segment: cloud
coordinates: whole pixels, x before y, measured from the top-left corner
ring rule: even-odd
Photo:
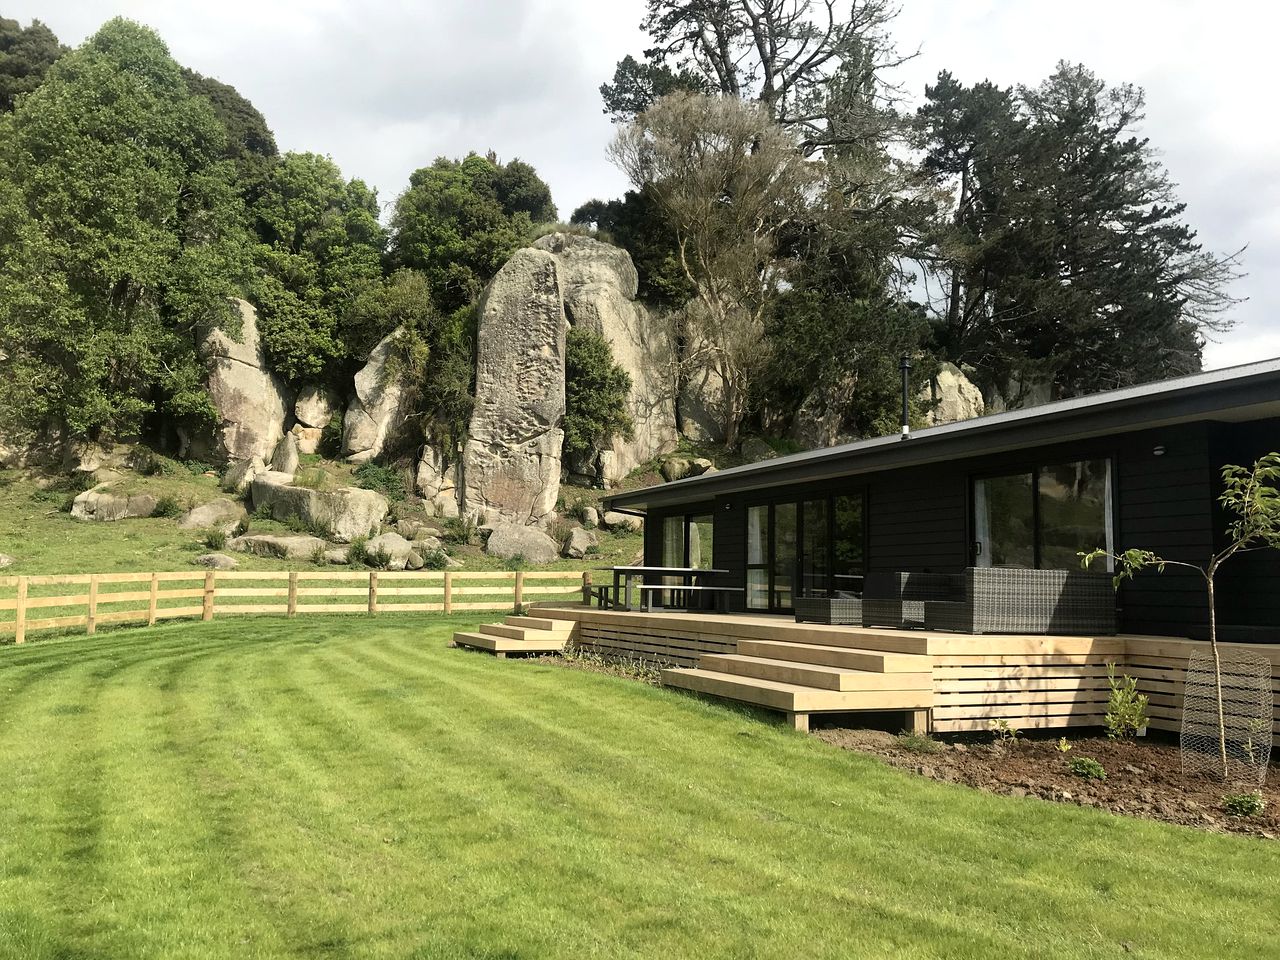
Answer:
[[[364,0],[230,0],[217,4],[183,4],[154,0],[116,0],[114,11],[157,28],[179,61],[236,86],[264,112],[283,148],[330,153],[346,173],[376,186],[384,203],[395,199],[413,170],[439,157],[493,149],[505,160],[517,156],[533,164],[550,184],[563,217],[588,198],[620,195],[627,183],[603,153],[613,133],[596,92],[619,58],[645,47],[638,27],[645,0]],[[1003,85],[1036,84],[1062,59],[1084,62],[1110,83],[1133,82],[1145,87],[1149,104],[1144,129],[1188,205],[1187,217],[1209,249],[1226,253],[1248,245],[1235,331],[1206,354],[1213,367],[1239,356],[1280,355],[1280,294],[1268,280],[1280,271],[1280,125],[1271,123],[1271,14],[1259,4],[1192,0],[1079,0],[1071,4],[1009,0],[911,0],[894,25],[901,50],[921,52],[896,78],[917,102],[926,83],[946,68],[968,83],[986,78]],[[110,15],[94,0],[10,0],[6,16],[44,19],[66,43],[79,43]]]

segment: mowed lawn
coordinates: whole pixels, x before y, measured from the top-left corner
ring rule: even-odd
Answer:
[[[1035,801],[999,798],[910,776],[730,709],[625,680],[447,649],[447,637],[463,620],[401,619],[246,619],[128,631],[0,649],[0,956],[17,958],[478,957],[842,958],[910,957],[1273,957],[1280,943],[1280,844],[1209,834]]]

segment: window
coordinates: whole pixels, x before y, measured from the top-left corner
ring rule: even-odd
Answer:
[[[793,608],[795,596],[830,596],[838,593],[860,594],[864,560],[864,500],[861,493],[782,501],[748,506],[746,513],[746,588],[748,609],[784,612]]]
[[[710,513],[694,515],[668,515],[662,521],[661,566],[673,567],[712,568],[714,543],[713,517]]]
[[[1104,547],[1109,555],[1114,552],[1111,464],[1106,458],[1038,467],[1031,471],[978,479],[974,483],[974,520],[976,564],[983,567],[1004,566],[1055,569],[1076,569],[1079,565],[1078,553]]]

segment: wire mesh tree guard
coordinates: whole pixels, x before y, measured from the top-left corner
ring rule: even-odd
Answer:
[[[1189,659],[1185,682],[1180,747],[1183,772],[1259,787],[1264,783],[1270,758],[1273,732],[1272,666],[1267,658],[1247,652],[1219,648],[1219,669],[1215,670],[1214,654],[1210,649],[1195,651]]]

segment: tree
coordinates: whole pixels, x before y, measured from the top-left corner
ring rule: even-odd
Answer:
[[[622,121],[643,111],[659,98],[675,92],[718,92],[726,96],[756,100],[773,120],[792,131],[807,154],[841,140],[829,121],[830,87],[835,76],[869,90],[877,85],[878,74],[904,61],[894,53],[887,31],[896,11],[888,0],[852,0],[846,4],[833,0],[649,0],[641,26],[654,42],[643,64],[629,57],[619,63],[613,84],[601,87],[606,110]]]
[[[778,237],[803,207],[812,175],[791,137],[770,120],[764,108],[729,98],[676,93],[654,105],[618,134],[610,149],[612,158],[638,188],[648,187],[675,232],[681,267],[696,296],[682,316],[683,365],[710,371],[718,378],[720,417],[726,445],[734,445],[747,410],[751,384],[769,353],[763,336],[764,319],[779,295],[785,264],[776,256]]]
[[[0,113],[12,111],[19,96],[31,92],[39,86],[51,66],[68,51],[60,42],[52,30],[39,20],[32,20],[28,27],[23,28],[17,20],[0,17]]]
[[[1225,290],[1237,275],[1235,258],[1205,252],[1183,219],[1185,208],[1147,142],[1134,134],[1142,118],[1143,92],[1127,84],[1111,89],[1082,66],[1064,64],[1040,87],[1004,91],[986,83],[967,89],[945,73],[927,92],[928,102],[918,115],[926,152],[925,167],[957,195],[945,223],[927,240],[921,258],[938,284],[932,302],[938,320],[939,342],[950,358],[989,372],[987,387],[1002,391],[1046,380],[1066,396],[1198,371],[1204,333],[1228,328],[1223,312],[1235,302]]]
[[[362,362],[367,356],[359,344],[345,342],[343,325],[362,289],[381,281],[385,237],[378,220],[377,195],[360,180],[344,181],[338,167],[329,158],[309,153],[286,153],[272,168],[252,213],[261,240],[255,257],[263,272],[254,291],[261,313],[261,331],[268,358],[274,369],[290,380],[337,378],[354,362]]]
[[[668,308],[679,307],[692,298],[694,292],[680,264],[678,244],[675,231],[667,221],[651,187],[646,186],[638,190],[628,190],[621,200],[590,200],[575,210],[570,220],[573,224],[594,226],[606,239],[626,249],[635,264],[639,278],[639,297],[651,305]]]
[[[590,458],[609,445],[615,437],[632,439],[634,426],[628,410],[628,400],[632,382],[627,371],[614,362],[609,343],[600,335],[584,329],[571,328],[566,337],[565,371],[566,402],[563,422],[565,454]]]
[[[202,75],[188,68],[183,68],[183,75],[192,94],[207,101],[226,131],[226,148],[223,155],[235,165],[235,178],[241,195],[248,206],[254,204],[261,195],[271,168],[279,154],[274,136],[262,114],[232,86]]]
[[[1193,570],[1203,578],[1206,589],[1209,617],[1209,636],[1215,672],[1220,757],[1224,781],[1229,775],[1220,657],[1217,636],[1217,621],[1215,597],[1215,578],[1222,565],[1238,554],[1257,550],[1280,549],[1280,492],[1276,489],[1280,480],[1280,453],[1273,452],[1261,457],[1249,468],[1228,464],[1221,471],[1223,490],[1219,500],[1225,512],[1233,517],[1226,528],[1224,545],[1212,555],[1204,565],[1164,559],[1151,551],[1135,548],[1113,556],[1118,570],[1114,580],[1116,586],[1145,569],[1154,568],[1160,572],[1170,566]],[[1082,565],[1087,569],[1094,560],[1108,556],[1107,551],[1099,549],[1082,555]]]
[[[202,389],[194,342],[201,327],[234,322],[228,301],[247,272],[247,240],[224,153],[224,133],[209,105],[191,95],[178,68],[155,33],[123,19],[114,19],[77,50],[55,62],[41,85],[18,100],[16,110],[0,121],[0,244],[11,254],[3,265],[5,296],[0,299],[1,409],[20,425],[30,425],[32,417],[50,417],[76,434],[97,439],[135,433],[154,410],[201,421],[212,417],[212,406]]]
[[[485,158],[472,153],[462,161],[439,158],[430,166],[413,172],[408,189],[398,198],[391,222],[390,262],[395,267],[419,270],[426,275],[441,313],[450,313],[471,303],[515,250],[529,240],[534,223],[554,221],[556,213],[548,187],[537,176],[533,168],[517,159],[501,166],[492,155]]]

